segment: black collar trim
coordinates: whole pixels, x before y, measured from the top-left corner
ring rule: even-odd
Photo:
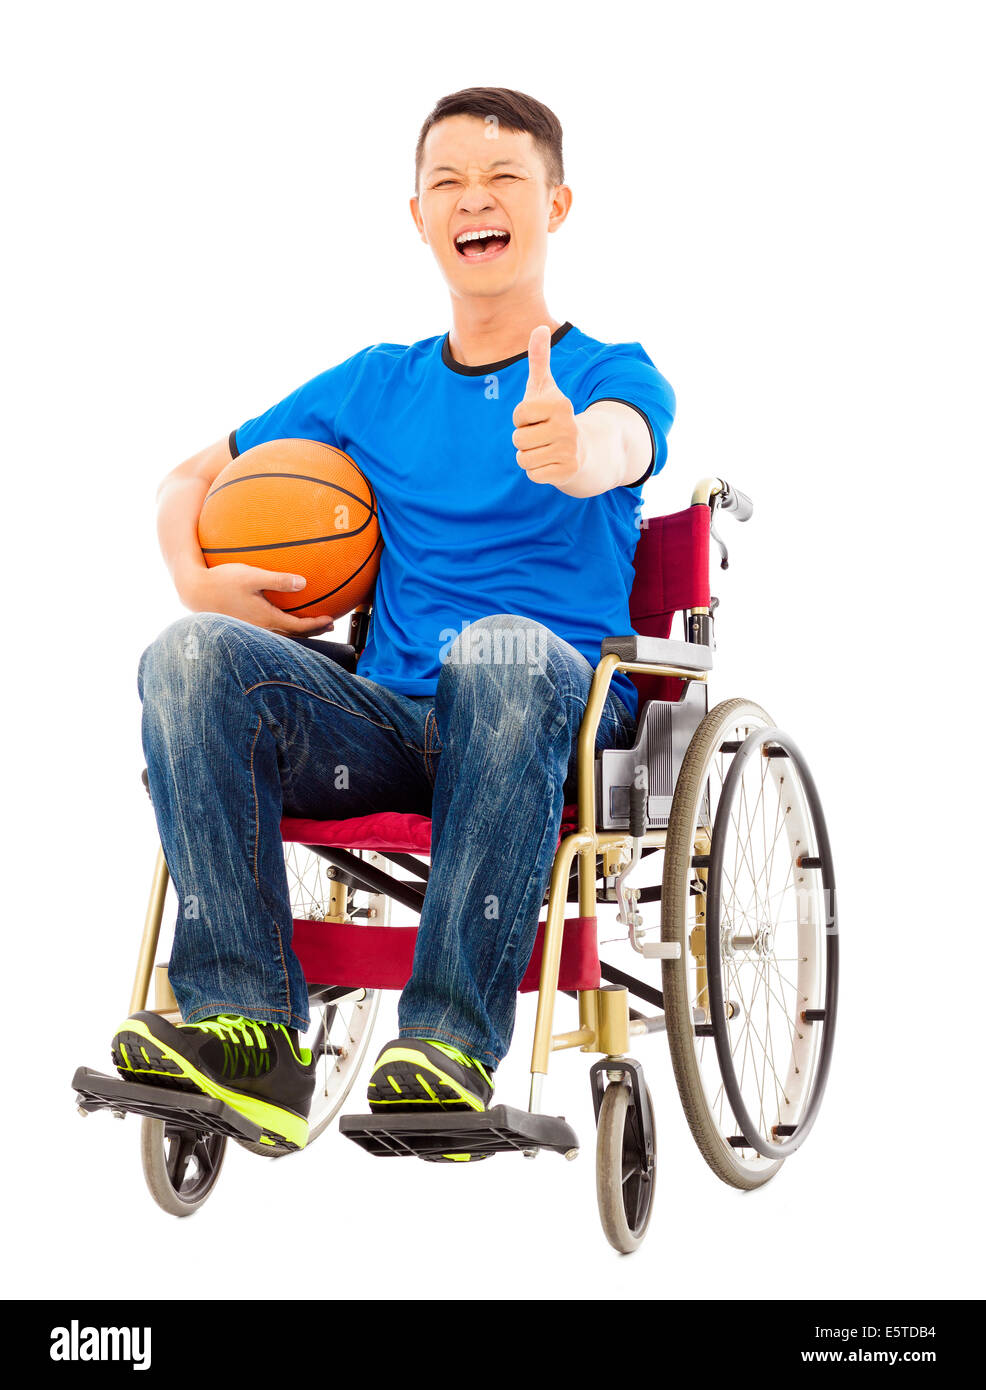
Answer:
[[[483,376],[503,369],[527,357],[527,351],[495,363],[473,366],[467,366],[458,362],[452,357],[449,344],[449,334],[447,333],[442,343],[441,355],[443,363],[450,369],[459,374],[469,376]],[[554,346],[573,326],[571,322],[565,322],[555,330],[551,337],[551,345]]]

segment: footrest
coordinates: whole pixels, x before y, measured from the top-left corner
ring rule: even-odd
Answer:
[[[428,1161],[454,1161],[461,1158],[481,1159],[502,1152],[550,1149],[574,1158],[578,1151],[578,1138],[563,1118],[541,1115],[499,1104],[487,1111],[458,1115],[440,1113],[416,1114],[410,1113],[351,1115],[341,1116],[339,1130],[370,1153],[380,1156],[416,1156]]]
[[[117,1114],[132,1113],[164,1121],[168,1124],[203,1132],[215,1132],[231,1138],[260,1142],[261,1129],[220,1100],[171,1087],[126,1081],[121,1077],[103,1074],[80,1066],[74,1076],[72,1085],[77,1094],[78,1109],[85,1114],[104,1109]]]

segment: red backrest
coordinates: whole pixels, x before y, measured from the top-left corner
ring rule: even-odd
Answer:
[[[665,638],[670,636],[674,614],[684,609],[710,606],[709,544],[711,511],[707,505],[697,504],[669,516],[644,518],[634,558],[635,575],[629,602],[632,627],[638,635]],[[630,677],[638,691],[640,712],[646,699],[678,699],[684,684],[680,680],[630,672]]]

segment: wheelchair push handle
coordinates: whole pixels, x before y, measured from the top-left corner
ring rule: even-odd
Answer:
[[[710,534],[720,549],[722,570],[728,568],[728,551],[715,526],[717,510],[729,513],[741,522],[749,520],[753,513],[753,502],[748,496],[721,478],[711,477],[700,481],[693,492],[692,505],[707,505],[710,511]]]
[[[724,482],[720,505],[723,511],[731,513],[737,521],[744,522],[750,519],[753,513],[753,502],[745,493]]]
[[[692,505],[707,505],[714,514],[719,508],[730,513],[739,521],[749,520],[753,512],[753,501],[745,494],[720,477],[708,477],[699,481],[693,492],[691,500]]]

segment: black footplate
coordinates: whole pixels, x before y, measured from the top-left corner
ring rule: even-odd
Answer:
[[[218,1099],[161,1085],[126,1081],[122,1078],[99,1073],[85,1067],[78,1067],[71,1084],[77,1095],[78,1108],[85,1113],[106,1109],[114,1113],[132,1113],[164,1121],[168,1124],[202,1132],[215,1132],[231,1138],[259,1142],[262,1130]]]
[[[563,1118],[541,1115],[499,1104],[487,1111],[464,1114],[430,1113],[417,1115],[412,1113],[345,1115],[339,1121],[339,1131],[371,1153],[380,1156],[416,1156],[427,1161],[478,1160],[503,1152],[549,1149],[574,1158],[579,1148],[577,1136]]]

